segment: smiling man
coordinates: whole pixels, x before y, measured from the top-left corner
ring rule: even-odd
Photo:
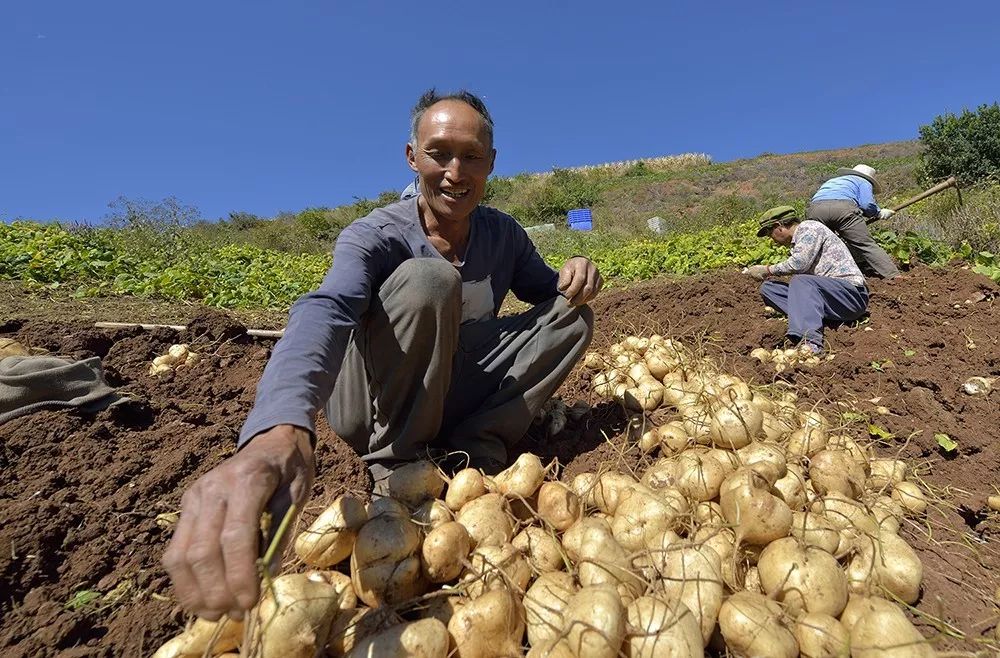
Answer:
[[[314,475],[313,447],[315,415],[322,406],[332,429],[361,455],[378,481],[396,465],[434,452],[466,455],[472,466],[494,473],[507,462],[535,415],[561,383],[589,344],[594,319],[587,303],[599,293],[603,282],[591,260],[574,256],[557,272],[544,263],[522,227],[510,216],[480,204],[495,161],[492,118],[480,99],[466,91],[442,96],[430,90],[414,106],[406,158],[419,180],[419,194],[378,210],[348,226],[336,240],[333,265],[319,288],[294,303],[284,337],[278,343],[258,385],[256,402],[239,436],[239,452],[195,482],[183,495],[181,518],[164,559],[183,608],[212,620],[226,613],[237,619],[255,603],[258,592],[258,522],[265,509],[279,520],[293,501],[300,508],[308,497]],[[500,318],[497,313],[508,291],[533,306],[522,314]]]

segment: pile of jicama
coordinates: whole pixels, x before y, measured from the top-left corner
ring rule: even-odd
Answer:
[[[155,376],[159,376],[175,370],[179,368],[190,367],[196,364],[201,359],[200,354],[189,350],[188,344],[173,344],[165,354],[158,356],[153,359],[149,369],[149,374]]]
[[[526,655],[530,658],[682,658],[714,654],[753,657],[924,657],[936,653],[903,611],[920,596],[922,568],[919,558],[898,532],[905,517],[923,515],[929,503],[901,460],[876,458],[848,436],[836,434],[821,413],[797,408],[793,394],[770,398],[674,341],[654,336],[626,339],[608,355],[588,354],[585,365],[603,369],[592,380],[597,390],[637,410],[629,431],[649,458],[643,473],[585,472],[563,483],[536,455],[522,454],[510,468],[492,477],[467,468],[448,478],[430,461],[399,467],[388,479],[389,494],[366,505],[351,495],[341,496],[295,539],[295,551],[303,569],[274,578],[246,623],[198,621],[160,649],[155,658],[219,655],[238,648],[241,656],[277,657],[350,656],[497,658]],[[676,417],[655,428],[643,412],[665,405],[674,408]]]
[[[776,348],[770,351],[763,348],[754,348],[749,355],[762,363],[773,363],[775,372],[779,374],[797,365],[810,366],[818,365],[824,359],[814,354],[807,346],[803,345],[797,348]],[[831,359],[833,355],[828,355],[825,359]]]

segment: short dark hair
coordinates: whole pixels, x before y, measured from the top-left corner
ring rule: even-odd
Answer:
[[[411,112],[411,126],[410,137],[411,143],[415,145],[417,141],[417,130],[421,119],[428,108],[441,101],[454,100],[462,102],[474,108],[482,119],[492,147],[493,141],[493,120],[484,102],[476,95],[464,89],[449,94],[439,94],[435,88],[430,88],[422,94]]]

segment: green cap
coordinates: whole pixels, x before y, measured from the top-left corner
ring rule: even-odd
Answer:
[[[796,209],[789,205],[782,205],[770,209],[766,211],[760,216],[759,223],[758,237],[763,237],[771,231],[772,227],[786,220],[796,217],[797,213]]]

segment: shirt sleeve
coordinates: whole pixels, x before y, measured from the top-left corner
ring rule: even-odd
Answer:
[[[780,263],[770,266],[770,272],[775,275],[785,275],[809,272],[820,254],[821,236],[809,226],[800,224],[794,235],[794,240],[789,258]]]
[[[879,207],[876,203],[874,197],[872,184],[866,180],[862,179],[858,184],[858,194],[857,203],[864,216],[873,217],[877,215],[879,211]]]
[[[257,388],[255,403],[240,433],[237,445],[241,447],[258,434],[279,425],[288,424],[304,428],[315,434],[315,414],[328,400],[338,376],[351,332],[368,308],[375,282],[381,279],[389,266],[389,251],[382,236],[374,228],[355,224],[345,229],[336,241],[333,263],[319,288],[299,298],[292,306],[284,336],[276,345]]]
[[[512,220],[512,237],[514,248],[515,259],[511,286],[511,290],[519,300],[532,304],[537,304],[552,298],[558,295],[558,273],[549,266],[542,258],[527,234],[521,226]]]

